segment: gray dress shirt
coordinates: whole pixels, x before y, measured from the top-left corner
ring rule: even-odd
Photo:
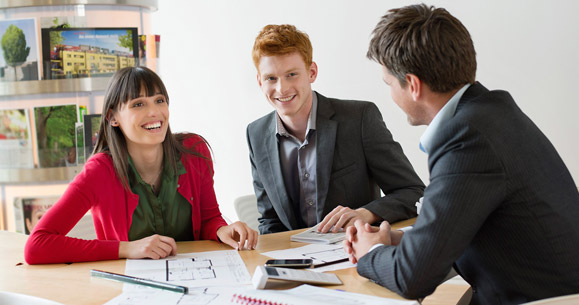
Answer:
[[[316,136],[315,132],[316,126],[317,102],[317,95],[312,93],[312,107],[308,121],[306,136],[303,143],[296,137],[288,132],[280,118],[276,112],[277,128],[276,134],[277,134],[281,164],[282,172],[286,189],[293,203],[293,207],[296,214],[302,216],[297,220],[307,227],[313,226],[317,223],[316,176]]]

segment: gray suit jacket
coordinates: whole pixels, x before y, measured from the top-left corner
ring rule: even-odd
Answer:
[[[411,166],[398,143],[394,141],[384,122],[378,109],[373,103],[358,101],[346,101],[327,98],[316,92],[318,100],[316,135],[317,179],[316,183],[318,204],[317,217],[318,222],[338,205],[354,208],[364,207],[386,220],[394,222],[416,216],[415,202],[422,196],[424,185]],[[254,188],[258,204],[258,210],[261,214],[259,227],[261,234],[299,229],[290,196],[286,191],[281,169],[276,128],[276,117],[275,111],[247,125],[247,134]],[[380,197],[380,189],[387,195]]]
[[[358,264],[358,272],[407,298],[420,298],[431,294],[452,266],[472,285],[474,293],[471,304],[516,304],[559,295],[579,293],[579,194],[571,175],[553,146],[541,131],[517,106],[510,95],[503,91],[489,91],[477,82],[465,92],[459,103],[454,117],[444,124],[436,135],[432,150],[429,154],[430,183],[425,191],[422,209],[413,229],[407,232],[398,246],[386,246],[378,248],[361,258]]]

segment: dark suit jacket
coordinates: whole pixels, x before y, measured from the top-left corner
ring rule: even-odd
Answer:
[[[338,205],[347,206],[353,209],[364,207],[381,217],[392,222],[416,216],[415,202],[423,195],[423,183],[414,171],[398,143],[394,141],[384,122],[378,109],[373,103],[358,101],[346,101],[328,98],[314,92],[318,99],[316,134],[317,179],[316,183],[318,204],[317,217],[318,222]],[[275,111],[247,125],[247,134],[254,188],[258,204],[258,210],[261,214],[259,228],[261,234],[299,229],[291,200],[286,190],[281,168],[276,130],[276,116]],[[380,189],[387,195],[380,197]]]
[[[541,131],[517,106],[510,95],[504,91],[489,91],[477,82],[465,92],[459,103],[454,117],[442,125],[436,136],[429,157],[430,182],[425,191],[422,209],[414,228],[406,233],[398,247],[386,246],[378,248],[361,258],[358,264],[358,272],[407,298],[420,298],[431,294],[453,265],[466,281],[472,285],[474,293],[471,304],[515,304],[554,296],[579,293],[579,194],[571,175],[553,146]]]

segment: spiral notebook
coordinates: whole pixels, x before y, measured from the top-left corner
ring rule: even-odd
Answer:
[[[382,298],[374,296],[347,292],[307,285],[303,285],[289,290],[264,290],[248,289],[244,291],[233,294],[230,304],[249,305],[264,305],[268,304],[289,305],[316,305],[339,304],[374,305],[418,305],[419,303],[413,300],[399,300],[386,298]]]

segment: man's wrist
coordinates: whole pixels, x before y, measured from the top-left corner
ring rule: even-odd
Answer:
[[[360,208],[356,210],[361,214],[361,216],[363,221],[370,224],[373,224],[381,220],[381,218],[380,217],[369,210],[365,208]]]
[[[385,245],[381,243],[376,243],[378,244],[374,244],[368,251],[368,253],[369,253],[375,249],[380,247]]]

